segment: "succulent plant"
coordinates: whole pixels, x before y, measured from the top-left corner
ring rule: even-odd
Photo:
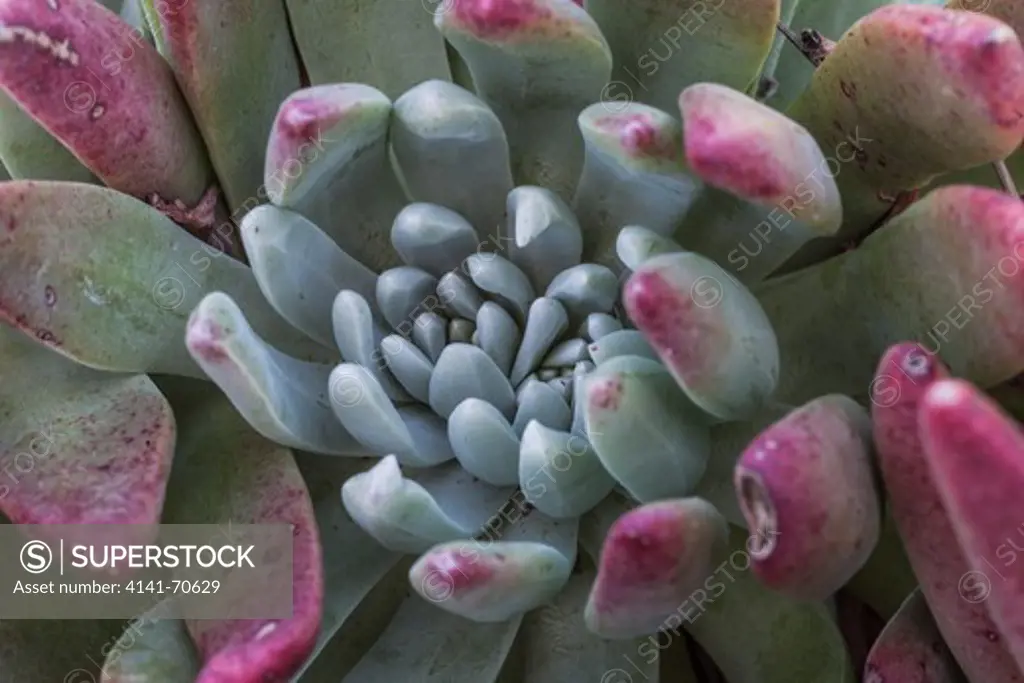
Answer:
[[[1024,600],[1012,537],[1022,522],[1022,433],[1005,412],[1021,406],[1024,204],[1017,192],[1024,134],[1024,4],[1019,0],[884,3],[880,0],[642,0],[456,0],[365,4],[326,0],[0,0],[0,159],[11,179],[0,183],[0,512],[11,524],[112,524],[112,538],[151,523],[291,523],[294,527],[292,617],[281,620],[186,621],[159,606],[133,620],[0,621],[0,681],[190,682],[315,681],[782,683],[1024,681]]]

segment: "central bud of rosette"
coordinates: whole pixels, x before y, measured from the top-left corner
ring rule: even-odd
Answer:
[[[394,454],[401,465],[424,468],[455,458],[470,475],[495,486],[521,485],[527,470],[560,454],[588,451],[582,405],[582,378],[595,367],[590,345],[603,337],[623,329],[617,311],[620,282],[616,273],[604,265],[582,262],[585,241],[573,210],[556,194],[542,187],[520,186],[509,192],[506,205],[507,225],[484,235],[459,214],[438,204],[408,204],[397,216],[389,237],[404,265],[383,271],[376,280],[374,349],[345,354],[345,339],[339,339],[345,359],[369,358],[372,362],[344,363],[332,375],[332,392],[350,395],[349,400],[332,402],[339,417],[351,434],[377,453]],[[355,383],[373,383],[373,395],[386,394],[402,423],[382,424],[364,407],[363,388]],[[569,517],[605,496],[612,485],[609,477],[607,490],[594,490],[595,501],[529,501],[550,514]],[[369,304],[358,292],[344,291],[335,305],[350,309],[354,319]]]

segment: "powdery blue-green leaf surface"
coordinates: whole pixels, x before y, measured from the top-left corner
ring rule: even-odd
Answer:
[[[141,3],[161,54],[170,66],[195,120],[230,208],[236,220],[267,197],[258,195],[262,181],[261,170],[267,140],[278,106],[285,97],[300,87],[299,67],[292,44],[286,12],[282,3],[263,0],[219,0],[215,2],[190,1],[182,3],[171,12],[167,3],[153,0],[134,0]]]
[[[331,365],[302,361],[282,353],[269,345],[253,331],[236,302],[222,292],[213,292],[204,298],[190,316],[184,340],[189,353],[210,379],[221,388],[236,408],[260,434],[283,445],[331,455],[363,455],[367,452],[334,416],[329,397],[331,386]]]
[[[515,3],[493,3],[488,0],[455,0],[448,11],[435,13],[434,24],[467,63],[480,98],[490,106],[501,121],[509,142],[513,178],[517,184],[534,184],[550,189],[567,201],[571,199],[583,159],[583,144],[575,125],[578,112],[599,98],[611,71],[611,53],[596,23],[587,12],[570,0],[527,0]]]
[[[64,356],[95,369],[122,372],[155,372],[199,377],[203,376],[181,342],[190,311],[208,292],[222,290],[238,300],[255,326],[271,342],[302,358],[331,358],[331,352],[306,338],[284,322],[265,301],[249,268],[179,229],[170,219],[138,200],[106,188],[81,183],[14,181],[0,184],[0,268],[5,273],[0,285],[0,316]]]
[[[374,84],[394,99],[413,86],[428,79],[450,79],[450,73],[443,40],[433,27],[432,13],[448,6],[431,0],[384,3],[361,0],[343,0],[339,2],[323,2],[319,0],[285,0],[295,40],[304,65],[313,84],[353,82]],[[400,39],[395,32],[395,26],[401,27]]]
[[[345,508],[354,521],[380,544],[396,552],[419,553],[438,543],[463,539],[474,536],[504,503],[513,491],[511,487],[499,488],[484,484],[454,464],[403,473],[395,456],[387,455],[369,470],[351,477],[341,487],[341,495]]]
[[[635,498],[644,502],[670,497],[684,496],[690,494],[705,471],[709,450],[708,420],[684,395],[663,365],[651,360],[635,356],[620,356],[607,361],[586,378],[583,394],[587,436],[605,468]],[[644,453],[643,459],[635,457],[637,453]]]
[[[392,108],[391,100],[377,88],[358,83],[333,83],[296,90],[280,104],[267,145],[264,173],[265,191],[273,204],[302,214],[335,240],[342,249],[375,272],[397,265],[399,261],[388,245],[390,226],[405,202],[405,196],[392,169],[388,153],[387,134]]]
[[[377,683],[381,681],[411,680],[424,683],[447,683],[451,681],[494,681],[508,655],[523,617],[518,616],[504,622],[481,624],[447,612],[417,595],[410,595],[401,606],[389,626],[350,673],[342,679],[343,683]]]
[[[623,0],[587,0],[584,5],[600,26],[610,45],[616,62],[613,75],[601,97],[610,109],[621,108],[623,104],[634,100],[652,105],[668,112],[675,112],[675,101],[681,89],[700,81],[718,82],[742,91],[756,79],[773,43],[776,22],[780,15],[780,0],[747,0],[743,2],[724,0],[645,0],[640,4]]]

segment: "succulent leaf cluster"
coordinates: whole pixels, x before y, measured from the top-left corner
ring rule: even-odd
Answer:
[[[1024,521],[1020,375],[1024,368],[1024,203],[1018,193],[1024,132],[1024,1],[884,2],[880,0],[422,0],[0,0],[0,304],[0,515],[11,524],[107,524],[126,543],[138,525],[284,523],[294,526],[290,619],[188,621],[156,610],[128,625],[106,620],[0,621],[0,681],[200,682],[317,681],[779,683],[1024,682],[1024,598],[1014,539]]]

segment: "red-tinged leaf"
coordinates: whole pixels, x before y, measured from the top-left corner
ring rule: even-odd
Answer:
[[[925,5],[891,4],[876,10],[859,21],[842,38],[815,73],[808,88],[786,113],[812,133],[826,154],[843,160],[835,173],[842,197],[845,224],[837,239],[839,243],[860,237],[886,213],[899,192],[922,187],[935,176],[1005,158],[1019,146],[1024,132],[1024,48],[1015,32],[1001,21],[980,13],[960,12]]]
[[[285,680],[298,669],[315,645],[322,612],[323,592],[323,571],[319,535],[309,494],[291,452],[259,436],[241,418],[224,396],[216,395],[197,400],[179,415],[182,428],[177,460],[168,495],[164,523],[294,524],[293,551],[293,617],[283,620],[248,620],[188,621],[188,628],[205,663],[195,683],[252,683]]]
[[[0,5],[0,87],[45,128],[73,152],[79,160],[109,186],[140,198],[156,192],[168,201],[179,199],[189,206],[196,204],[213,179],[204,146],[167,65],[139,31],[93,0],[7,0]]]
[[[980,602],[967,601],[960,592],[961,581],[971,568],[958,545],[949,514],[942,501],[927,460],[918,427],[918,415],[923,398],[933,385],[947,376],[945,367],[918,344],[904,343],[892,347],[881,360],[872,385],[872,414],[876,447],[886,490],[889,495],[893,517],[903,539],[910,561],[940,632],[969,679],[979,681],[1003,681],[1017,683],[1024,681],[1013,659],[1004,648],[995,625]]]
[[[868,655],[864,670],[866,682],[931,683],[961,683],[963,677],[934,621],[922,592],[918,590],[910,595],[879,635]]]
[[[957,587],[964,602],[982,603],[1000,630],[989,639],[1006,646],[1021,667],[1024,662],[1024,565],[1016,565],[1017,549],[1024,522],[1024,459],[1024,431],[976,388],[962,380],[947,380],[933,384],[923,397],[918,417],[921,437],[929,468],[958,540],[970,567],[960,579]]]
[[[159,522],[174,449],[176,427],[170,407],[158,389],[145,375],[132,376],[104,374],[76,365],[30,341],[5,326],[0,329],[0,362],[4,368],[0,393],[0,511],[17,524],[80,524],[151,525]],[[122,531],[133,536],[136,532],[131,527]]]
[[[763,542],[752,551],[752,570],[764,584],[796,599],[824,600],[837,591],[862,567],[878,540],[880,527],[880,507],[871,465],[870,422],[866,411],[851,399],[836,394],[811,401],[760,433],[743,452],[735,472],[736,495],[749,526]]]

